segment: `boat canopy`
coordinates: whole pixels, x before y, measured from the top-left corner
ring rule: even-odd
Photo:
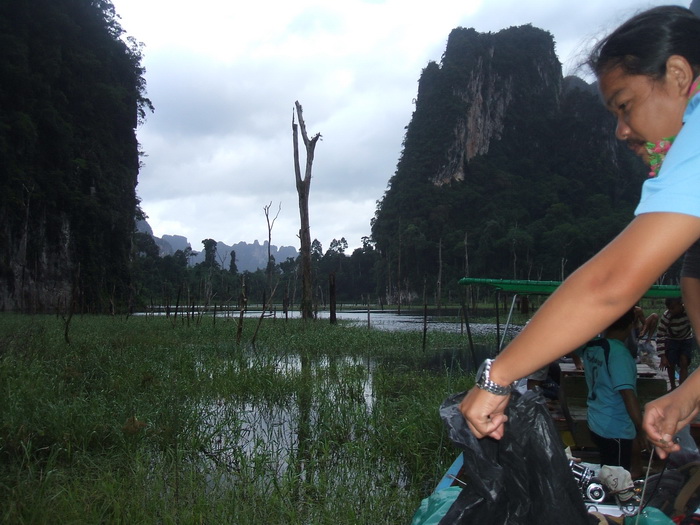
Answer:
[[[561,283],[561,281],[508,280],[500,279],[474,278],[468,278],[466,277],[459,280],[459,285],[482,285],[489,286],[500,292],[513,293],[523,295],[550,295]],[[654,298],[681,297],[681,292],[680,287],[676,285],[653,285],[644,295],[645,298]]]

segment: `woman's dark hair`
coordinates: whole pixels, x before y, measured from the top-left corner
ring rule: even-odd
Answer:
[[[677,6],[660,6],[640,13],[627,21],[596,45],[589,55],[587,64],[599,78],[602,74],[618,66],[628,75],[646,75],[656,79],[663,77],[666,71],[666,61],[672,55],[680,55],[688,60],[696,76],[700,74],[700,18],[688,9]]]

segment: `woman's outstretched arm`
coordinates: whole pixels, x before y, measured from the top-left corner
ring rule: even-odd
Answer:
[[[677,213],[649,213],[637,216],[628,227],[599,253],[569,277],[540,308],[520,334],[508,345],[492,364],[490,379],[500,385],[506,385],[528,375],[579,347],[604,330],[637,302],[662,273],[700,236],[700,218]],[[460,407],[475,435],[500,438],[503,432],[504,412],[509,396],[497,396],[475,387],[463,400]]]

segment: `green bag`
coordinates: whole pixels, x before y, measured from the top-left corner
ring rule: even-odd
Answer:
[[[432,494],[427,498],[423,499],[420,506],[413,516],[412,525],[437,525],[449,509],[461,491],[461,487],[449,487]]]
[[[674,522],[667,515],[657,508],[646,506],[641,512],[641,516],[627,516],[624,520],[624,525],[674,525]]]

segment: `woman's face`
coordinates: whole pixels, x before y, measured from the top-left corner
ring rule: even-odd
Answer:
[[[632,150],[647,161],[645,142],[656,142],[677,135],[682,126],[682,119],[687,103],[687,96],[678,89],[676,84],[668,81],[668,74],[662,79],[656,80],[644,75],[631,75],[626,73],[618,66],[599,76],[599,87],[604,103],[617,119],[616,137],[625,141]]]

